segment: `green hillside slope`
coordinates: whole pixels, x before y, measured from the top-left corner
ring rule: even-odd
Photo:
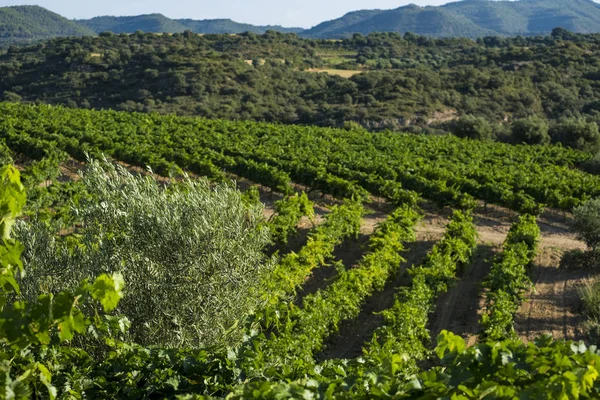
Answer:
[[[132,33],[137,31],[152,32],[167,32],[171,33],[182,32],[186,30],[185,26],[160,14],[147,14],[149,15],[129,16],[125,17],[103,16],[97,17],[87,20],[77,20],[80,25],[87,27],[96,33],[100,33],[106,31],[110,31],[116,33]]]
[[[0,47],[4,47],[12,44],[27,43],[59,36],[74,36],[93,35],[93,32],[86,28],[57,14],[38,6],[18,6],[14,7],[0,7]]]
[[[336,20],[325,22],[303,32],[306,37],[347,37],[356,32],[366,34],[373,32],[409,32],[438,37],[448,37],[461,36],[474,38],[495,35],[507,36],[512,35],[531,35],[546,34],[556,27],[561,27],[574,32],[585,33],[600,32],[600,6],[591,0],[531,0],[509,1],[475,0],[464,0],[437,7],[422,7],[411,5],[391,10],[367,10],[350,13]]]
[[[247,32],[251,32],[259,34],[265,33],[267,30],[271,30],[286,33],[298,33],[304,30],[301,28],[287,28],[279,26],[259,26],[235,22],[230,19],[195,20],[186,19],[174,20],[183,25],[188,29],[197,33],[212,34],[231,33],[231,34]]]
[[[349,18],[343,18],[331,24],[326,23],[321,25],[319,29],[312,29],[303,33],[308,37],[348,37],[355,33],[368,34],[372,32],[411,32],[422,35],[445,37],[463,36],[468,37],[477,37],[496,34],[495,32],[478,25],[469,19],[459,14],[450,12],[440,7],[420,7],[413,4],[388,11],[364,12],[353,13]]]
[[[268,30],[272,30],[289,33],[296,33],[303,30],[300,28],[284,28],[280,26],[258,26],[240,23],[227,19],[200,20],[184,19],[175,20],[168,18],[161,14],[144,15],[123,17],[105,16],[97,17],[87,20],[77,20],[78,23],[98,33],[109,31],[116,33],[132,33],[138,31],[160,33],[177,33],[189,30],[201,34],[235,33],[250,32],[262,34]]]

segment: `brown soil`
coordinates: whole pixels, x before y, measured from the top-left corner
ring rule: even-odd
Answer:
[[[564,250],[546,247],[542,249],[536,260],[536,264],[532,272],[535,289],[528,293],[526,300],[515,317],[515,328],[520,338],[527,342],[547,333],[551,334],[555,339],[580,340],[584,338],[581,327],[585,319],[579,310],[581,302],[576,290],[590,275],[590,271],[582,269],[573,269],[559,268]]]
[[[482,283],[489,273],[493,257],[500,249],[499,245],[494,246],[483,244],[479,244],[474,255],[472,263],[452,288],[446,293],[442,294],[438,300],[436,309],[429,319],[430,323],[429,328],[433,342],[442,330],[448,330],[465,338],[468,344],[475,343],[479,330],[479,321],[483,307],[483,292]]]
[[[526,295],[527,299],[515,319],[515,327],[520,337],[526,340],[532,339],[546,332],[552,333],[555,338],[581,339],[580,325],[582,321],[577,312],[580,302],[575,289],[589,275],[585,271],[558,269],[564,251],[585,249],[585,245],[569,231],[570,216],[560,211],[548,210],[538,219],[542,237],[536,266],[532,272],[535,289]],[[480,206],[474,214],[475,221],[479,235],[479,245],[472,264],[455,286],[440,297],[431,319],[430,331],[434,340],[442,329],[447,329],[464,337],[469,344],[474,344],[480,328],[478,323],[484,307],[483,294],[481,285],[489,272],[495,253],[499,252],[516,214],[505,208],[493,206]],[[444,232],[446,219],[439,216],[447,216],[449,211],[426,208],[425,225],[430,232]]]

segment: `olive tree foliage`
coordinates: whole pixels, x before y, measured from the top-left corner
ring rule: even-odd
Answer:
[[[561,120],[552,126],[549,133],[554,142],[562,143],[565,147],[566,146],[581,150],[596,151],[600,149],[600,133],[598,125],[594,122],[588,122],[583,119],[571,118]]]
[[[589,201],[574,209],[574,215],[573,230],[577,233],[578,237],[586,243],[589,249],[596,251],[600,250],[600,198],[589,200]]]
[[[494,139],[494,134],[493,129],[489,122],[485,118],[469,115],[463,116],[455,122],[453,132],[457,136],[463,138],[467,138],[479,140],[487,140]]]
[[[22,282],[24,297],[33,298],[42,290],[55,291],[74,286],[84,278],[93,278],[105,273],[122,273],[128,283],[127,292],[118,310],[130,319],[132,339],[143,345],[180,346],[194,347],[229,344],[240,338],[242,325],[247,315],[260,306],[259,286],[263,276],[272,270],[273,260],[266,258],[263,251],[270,241],[270,233],[262,217],[262,204],[243,202],[241,194],[232,184],[211,185],[207,180],[189,180],[164,186],[151,177],[133,175],[123,168],[105,162],[91,161],[82,179],[90,195],[72,208],[82,222],[74,234],[64,237],[55,235],[57,231],[40,222],[19,225],[18,237],[25,245],[24,261],[29,272]]]
[[[546,121],[537,117],[530,117],[528,118],[518,119],[513,122],[511,127],[513,139],[518,143],[535,144],[548,144],[551,140],[548,133],[549,127]]]

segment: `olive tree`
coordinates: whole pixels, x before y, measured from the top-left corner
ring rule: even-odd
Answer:
[[[56,291],[73,287],[84,278],[92,279],[102,274],[120,272],[125,277],[127,290],[118,310],[131,320],[131,335],[134,340],[143,345],[181,346],[201,346],[232,343],[241,334],[237,328],[260,303],[260,285],[274,263],[265,257],[264,249],[270,242],[269,230],[264,222],[261,203],[244,202],[240,192],[231,184],[213,185],[205,180],[186,180],[164,186],[149,176],[133,175],[123,168],[93,160],[81,178],[89,194],[72,208],[81,222],[72,235],[61,236],[41,222],[33,221],[18,227],[18,237],[26,246],[24,259],[28,272],[22,283],[24,297],[34,297],[42,290]]]
[[[494,139],[494,134],[493,129],[487,120],[481,117],[466,115],[457,120],[454,126],[453,133],[457,136],[463,138],[467,138],[479,140],[485,140]]]
[[[596,251],[600,250],[600,198],[589,200],[589,201],[574,209],[574,219],[573,228],[580,239],[584,241],[591,250]]]
[[[527,117],[529,118],[518,119],[513,122],[511,127],[513,139],[518,143],[535,144],[545,144],[550,143],[551,139],[548,133],[549,127],[546,121],[537,117]]]

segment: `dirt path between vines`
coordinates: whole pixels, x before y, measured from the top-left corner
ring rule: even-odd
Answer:
[[[590,276],[590,271],[582,269],[567,269],[559,267],[564,250],[550,247],[544,247],[536,259],[536,264],[532,272],[532,278],[535,288],[527,294],[526,299],[515,317],[515,328],[520,338],[526,342],[531,341],[545,333],[549,333],[556,339],[579,340],[585,339],[582,329],[582,325],[585,319],[580,310],[581,301],[577,292],[578,287]]]
[[[360,232],[358,237],[352,237],[347,239],[334,250],[334,262],[330,265],[322,266],[314,270],[299,292],[295,301],[299,306],[305,296],[316,293],[317,291],[326,289],[338,277],[338,271],[334,263],[340,263],[346,269],[357,268],[362,258],[368,252],[368,242],[370,237],[375,230],[378,224],[386,220],[387,214],[382,210],[367,209],[367,214],[362,218]]]
[[[526,297],[526,301],[515,318],[515,327],[519,336],[525,340],[530,340],[548,331],[556,338],[578,339],[582,336],[579,327],[582,321],[577,315],[579,300],[575,289],[589,274],[580,270],[558,269],[564,252],[577,249],[584,249],[585,245],[574,236],[569,230],[570,217],[554,210],[548,210],[538,220],[541,232],[540,249],[532,275],[535,287]],[[482,284],[490,270],[494,255],[499,252],[516,214],[502,207],[479,207],[474,214],[475,221],[479,235],[479,244],[473,262],[454,287],[440,297],[434,313],[430,319],[430,329],[433,341],[442,329],[447,329],[464,337],[469,344],[475,344],[480,327],[478,322],[484,307]],[[436,222],[435,214],[427,215],[432,221],[432,229],[444,231],[443,224]]]
[[[405,272],[407,268],[420,262],[443,235],[438,230],[433,228],[434,224],[431,220],[425,219],[418,224],[417,231],[417,241],[406,246],[407,250],[403,257],[407,260],[400,267],[394,276],[389,279],[384,289],[376,293],[365,302],[357,319],[345,321],[341,324],[338,333],[329,338],[323,351],[317,357],[318,361],[337,358],[354,358],[361,355],[363,346],[366,342],[370,341],[374,332],[383,322],[380,312],[391,307],[394,302],[394,296],[398,287],[408,284]],[[438,215],[438,219],[442,220]]]
[[[525,301],[515,317],[515,328],[520,338],[526,342],[534,339],[545,333],[550,333],[556,339],[578,340],[583,339],[581,326],[584,321],[579,310],[581,302],[576,290],[585,280],[591,272],[581,269],[568,269],[560,267],[562,258],[566,252],[574,250],[585,250],[585,244],[577,239],[574,234],[568,230],[573,216],[549,209],[538,221],[542,234],[542,238],[540,247],[531,276],[534,283],[534,289],[527,293]]]
[[[482,283],[490,272],[491,261],[496,253],[501,250],[501,246],[480,243],[475,252],[472,263],[450,290],[439,297],[435,311],[430,317],[429,329],[433,343],[442,330],[448,330],[463,337],[470,346],[475,343],[479,330],[479,321],[483,307],[483,294]]]

